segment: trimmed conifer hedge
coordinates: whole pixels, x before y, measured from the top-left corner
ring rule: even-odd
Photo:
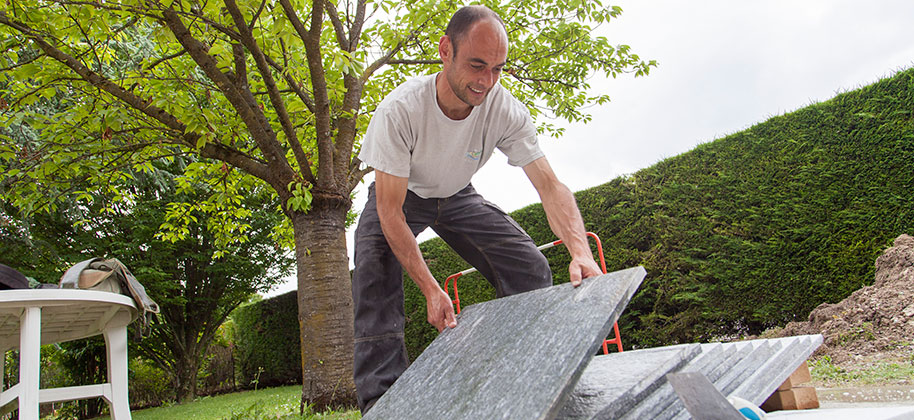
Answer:
[[[914,76],[914,69],[905,70],[874,84],[760,123],[751,128],[705,144],[642,170],[576,194],[587,229],[600,235],[610,271],[643,264],[649,274],[619,321],[625,347],[644,347],[752,334],[805,317],[817,304],[836,302],[873,281],[875,257],[901,233],[914,234]],[[411,357],[416,357],[438,333],[426,322],[424,298],[412,282],[406,279],[407,344]],[[438,238],[420,245],[436,278],[443,282],[447,276],[469,267]],[[539,244],[555,240],[540,205],[530,205],[511,214]],[[476,274],[459,279],[462,306],[494,298],[494,291],[482,277]],[[557,283],[567,281],[568,252],[558,248],[546,251]]]
[[[298,319],[297,292],[293,291],[241,307],[233,311],[236,362],[240,373],[240,385],[245,388],[278,386],[292,384],[300,384],[302,380],[300,336]]]

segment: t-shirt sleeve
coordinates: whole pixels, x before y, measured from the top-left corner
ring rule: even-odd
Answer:
[[[510,106],[506,116],[505,134],[497,146],[508,158],[508,163],[513,166],[522,167],[545,155],[538,145],[537,132],[529,112],[523,104],[512,97],[509,100]]]
[[[375,112],[363,138],[360,152],[358,157],[363,162],[376,170],[400,177],[409,177],[410,173],[411,145],[410,136],[404,116],[399,114],[392,107],[379,107]]]

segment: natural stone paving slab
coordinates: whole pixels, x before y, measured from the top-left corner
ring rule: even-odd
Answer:
[[[662,384],[652,393],[646,397],[630,411],[624,414],[623,419],[627,420],[658,419],[665,410],[677,412],[683,408],[669,383],[664,380]],[[707,375],[721,369],[721,365],[728,366],[739,353],[737,347],[724,345],[719,343],[702,344],[702,352],[679,371],[699,371]],[[601,417],[597,419],[610,419],[611,417]]]
[[[685,407],[694,420],[741,420],[746,419],[728,401],[703,374],[696,372],[684,372],[667,374],[667,379]]]
[[[706,343],[701,345],[701,354],[688,363],[687,367],[683,370],[706,372],[711,370],[712,366],[716,366],[720,363],[717,361],[723,359],[728,352],[735,351],[735,348],[723,346],[721,343]]]
[[[701,352],[701,344],[685,344],[660,348],[637,350],[598,356],[590,362],[558,416],[557,419],[589,419],[598,414],[602,417],[613,417],[613,413],[624,413],[661,384],[660,380],[668,373],[676,370]]]
[[[714,361],[709,365],[710,369],[706,371],[702,371],[710,381],[715,382],[727,373],[731,371],[738,362],[750,354],[754,347],[752,343],[741,342],[735,343],[727,343],[724,345],[725,357],[718,360]]]
[[[734,391],[729,395],[743,398],[757,405],[761,405],[773,391],[785,381],[823,342],[823,335],[806,335],[808,336],[785,337],[780,339],[783,349],[773,356],[750,377]]]
[[[439,335],[366,415],[364,419],[400,419],[404,420],[451,419],[553,419],[584,370],[646,274],[641,266],[586,279],[577,289],[564,284],[469,306],[458,315],[458,326]]]
[[[822,335],[811,335],[773,339],[765,339],[728,343],[701,344],[701,352],[677,371],[702,373],[724,396],[738,396],[759,405],[804,361],[822,344]],[[639,402],[627,412],[610,415],[597,414],[593,419],[645,419],[666,420],[670,419],[683,420],[691,418],[683,403],[676,395],[670,383],[664,381],[651,392],[640,398]]]
[[[724,344],[725,347],[736,347],[736,352],[722,363],[728,366],[724,373],[713,377],[707,376],[717,389],[722,390],[724,386],[731,383],[744,375],[748,376],[747,370],[757,368],[763,363],[763,358],[770,353],[770,345],[767,340],[751,340]],[[678,398],[667,407],[656,419],[689,419],[689,414],[680,398]],[[729,393],[721,391],[724,396]]]
[[[780,343],[776,340],[754,340],[752,343],[752,351],[748,355],[744,357],[728,372],[714,383],[724,395],[728,395],[734,390],[747,378],[761,367],[780,347]]]
[[[747,368],[734,366],[740,378],[729,384],[724,382],[725,377],[714,383],[715,387],[720,390],[723,395],[740,397],[758,405],[765,401],[790,374],[818,348],[822,341],[822,335],[812,335],[763,340],[755,340],[746,342],[753,346],[753,351],[743,362],[755,356],[757,361],[749,364]],[[686,410],[682,410],[672,416],[660,416],[665,419],[686,420],[692,417]]]

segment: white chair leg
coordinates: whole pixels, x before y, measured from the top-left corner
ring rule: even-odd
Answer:
[[[104,335],[106,343],[107,355],[108,378],[111,388],[111,392],[110,411],[112,420],[131,420],[131,415],[129,407],[128,388],[127,349],[127,331],[126,326],[105,331]]]
[[[0,394],[5,388],[5,365],[7,349],[0,349]]]
[[[20,361],[18,407],[20,420],[39,420],[40,342],[41,312],[39,307],[28,307],[22,312],[20,323]]]

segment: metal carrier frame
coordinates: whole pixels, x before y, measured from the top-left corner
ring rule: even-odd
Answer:
[[[474,267],[466,270],[453,274],[445,280],[444,290],[450,298],[449,285],[453,282],[453,289],[454,293],[452,301],[456,308],[456,313],[460,313],[461,308],[457,286],[457,279],[464,275],[472,273],[477,271]],[[621,342],[621,338],[617,322],[613,323],[614,339],[605,339],[602,346],[604,354],[608,354],[608,344],[616,344],[618,352],[622,352],[623,348]],[[602,245],[601,241],[597,235],[591,232],[586,232],[587,236],[594,239],[596,243],[601,267],[603,274],[607,273]],[[537,249],[541,251],[562,244],[563,240],[558,240],[538,246]]]

